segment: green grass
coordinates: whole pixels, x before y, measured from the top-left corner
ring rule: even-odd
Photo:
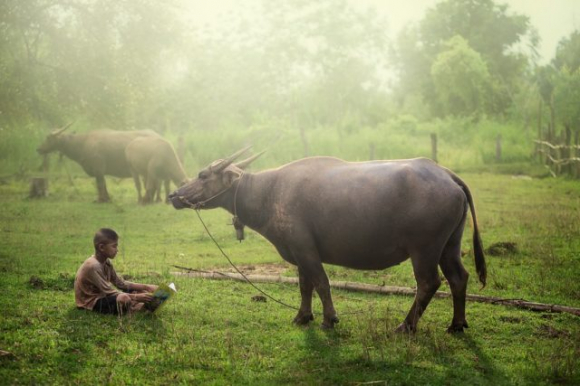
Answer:
[[[444,333],[453,313],[450,299],[434,299],[419,324],[416,336],[397,335],[392,332],[405,315],[413,300],[408,297],[365,294],[334,290],[333,297],[341,321],[333,332],[321,330],[321,303],[315,298],[315,322],[305,329],[291,324],[295,311],[270,301],[266,303],[250,301],[256,290],[244,283],[186,278],[172,275],[173,264],[202,269],[226,270],[229,266],[208,237],[192,211],[176,211],[167,205],[138,206],[131,180],[108,179],[113,204],[96,204],[94,182],[86,177],[74,177],[74,184],[63,177],[51,181],[49,198],[42,200],[26,200],[27,184],[13,181],[0,187],[0,311],[0,349],[10,354],[0,356],[0,384],[287,384],[357,384],[382,381],[386,384],[468,384],[472,385],[553,384],[579,384],[580,380],[580,318],[569,314],[539,313],[496,305],[467,303],[468,330],[462,336]],[[487,256],[489,272],[488,286],[480,293],[470,252],[463,260],[471,276],[467,292],[471,293],[580,307],[580,182],[561,179],[523,179],[484,173],[460,175],[470,186],[475,199],[484,246],[507,241],[516,243],[517,252],[502,256]],[[118,272],[131,275],[134,281],[156,283],[175,281],[179,294],[156,315],[137,315],[121,319],[75,309],[72,285],[76,269],[91,252],[93,231],[104,226],[115,228],[121,235],[119,254],[114,262]],[[237,243],[229,214],[222,210],[202,211],[202,216],[215,237],[236,264],[282,263],[273,246],[249,229],[244,242]],[[381,272],[351,270],[326,266],[331,280],[359,281],[376,284],[415,286],[409,261]],[[291,305],[299,305],[299,290],[293,285],[259,284],[263,290]],[[467,253],[471,248],[468,226],[463,247]],[[288,265],[286,275],[294,275],[294,269]]]

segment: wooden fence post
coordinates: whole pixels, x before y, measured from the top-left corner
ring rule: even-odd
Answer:
[[[576,148],[575,149],[573,153],[573,155],[574,153],[576,158],[580,158],[580,129],[576,129],[574,133],[574,143]],[[574,177],[576,178],[580,178],[580,161],[576,161],[575,164],[574,173]]]
[[[555,156],[556,164],[556,173],[557,175],[561,175],[562,171],[562,165],[560,161],[561,161],[562,157],[562,147],[560,146],[559,145],[556,149],[556,158]]]
[[[438,163],[437,154],[437,135],[436,133],[432,133],[430,134],[431,142],[431,149],[432,157],[431,155],[432,160]]]
[[[32,177],[30,181],[29,198],[43,198],[48,196],[48,178],[47,178],[49,170],[49,160],[48,155],[44,155],[42,164],[38,170],[44,175],[41,177]]]
[[[572,137],[572,133],[570,127],[566,124],[565,131],[565,140],[564,142],[566,146],[563,152],[563,158],[570,159],[574,153],[574,150],[573,152],[571,147]],[[567,174],[572,175],[573,173],[573,162],[570,162],[564,166],[564,170]]]
[[[300,129],[300,135],[303,146],[304,153],[304,157],[308,157],[310,153],[309,150],[309,146],[308,141],[306,135],[305,129],[302,126]]]
[[[369,145],[369,160],[374,160],[375,158],[375,145],[372,141]]]
[[[538,140],[543,140],[542,125],[542,117],[543,105],[542,98],[539,98],[538,115]],[[540,161],[541,162],[543,158],[543,157],[540,151],[541,147],[541,145],[537,143],[535,148],[536,150],[535,154],[536,160]]]
[[[177,142],[177,147],[176,151],[178,158],[182,165],[184,164],[184,159],[186,151],[185,141],[184,136],[180,134],[178,137]]]
[[[499,163],[500,162],[501,162],[502,155],[502,151],[501,140],[502,139],[501,134],[498,134],[496,138],[496,144],[495,161]]]

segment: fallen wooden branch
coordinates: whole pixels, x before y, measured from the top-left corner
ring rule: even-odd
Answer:
[[[532,302],[521,299],[503,299],[501,298],[467,294],[466,298],[470,301],[477,302],[510,306],[537,311],[563,313],[569,313],[580,317],[580,309],[561,305],[554,305]],[[335,281],[330,281],[330,287],[351,291],[401,295],[415,296],[415,289],[410,287],[388,286],[375,285],[355,282]],[[235,273],[231,273],[200,271],[184,267],[174,266],[177,268],[186,270],[189,272],[174,272],[171,274],[182,276],[211,279],[242,281],[247,281],[241,274]],[[255,283],[276,283],[299,284],[298,278],[294,277],[290,277],[266,275],[244,275],[247,279]],[[437,291],[434,297],[443,298],[447,298],[452,296],[449,292]]]

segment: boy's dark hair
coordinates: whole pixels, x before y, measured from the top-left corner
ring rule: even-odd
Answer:
[[[113,230],[109,228],[101,228],[95,233],[93,241],[95,249],[96,251],[97,249],[99,244],[103,244],[109,242],[117,242],[119,238],[118,234]]]

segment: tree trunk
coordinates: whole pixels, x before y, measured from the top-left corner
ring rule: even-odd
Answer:
[[[548,142],[553,143],[553,141],[555,137],[555,111],[553,103],[553,95],[551,101],[549,108],[550,108],[550,126],[548,136]]]

